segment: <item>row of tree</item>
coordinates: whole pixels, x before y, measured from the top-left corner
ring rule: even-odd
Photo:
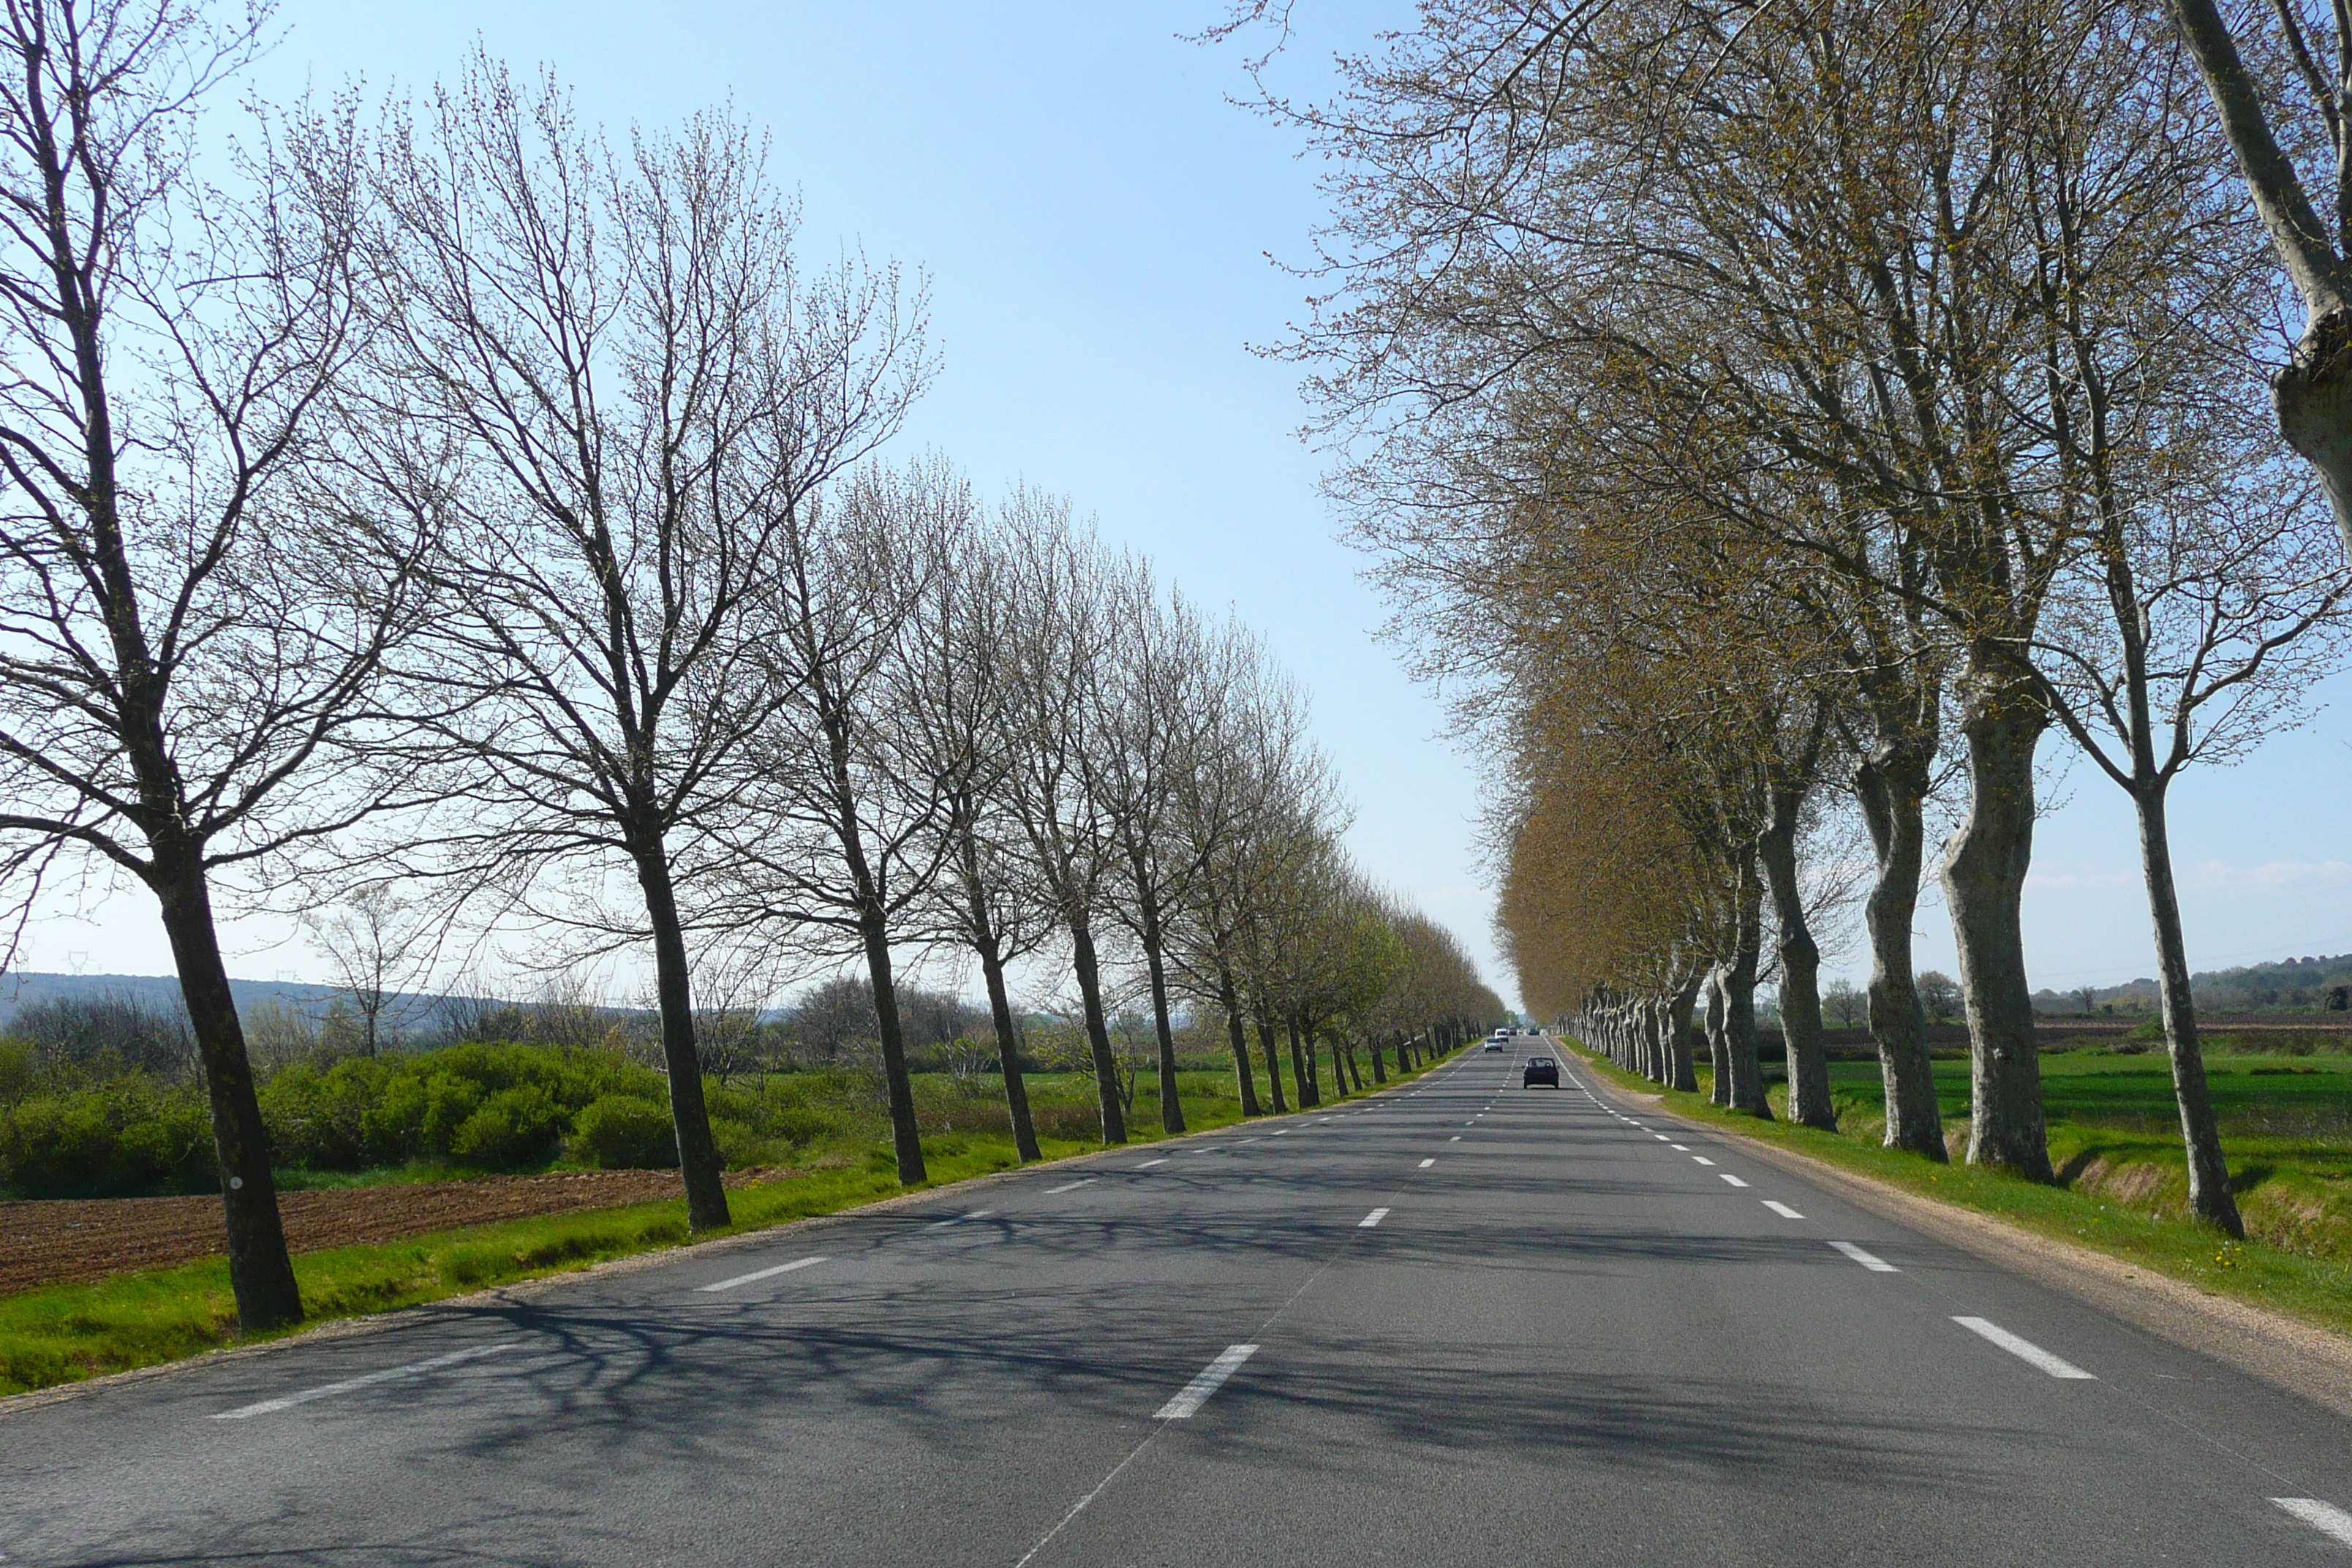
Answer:
[[[0,18],[0,328],[10,374],[0,390],[0,862],[25,912],[63,876],[127,876],[156,897],[209,1091],[239,1318],[254,1329],[299,1317],[263,1124],[213,913],[219,897],[426,908],[453,931],[552,932],[572,956],[646,955],[691,1225],[729,1222],[697,1049],[697,981],[783,952],[808,963],[861,965],[874,996],[900,1178],[924,1180],[895,971],[908,949],[967,948],[984,977],[1021,1152],[1034,1157],[1006,967],[1059,952],[1074,975],[1109,1142],[1127,1136],[1105,1025],[1105,967],[1132,962],[1148,979],[1166,1125],[1181,1127],[1168,1019],[1173,995],[1224,1011],[1246,1094],[1244,1024],[1288,1032],[1298,1097],[1317,1099],[1316,1046],[1422,1048],[1500,1012],[1450,938],[1369,889],[1340,851],[1336,789],[1306,737],[1303,702],[1250,635],[1207,620],[1040,493],[984,506],[944,460],[877,461],[932,375],[921,286],[854,255],[812,268],[751,132],[717,114],[615,144],[575,121],[564,93],[477,56],[457,83],[412,101],[260,109],[252,132],[224,148],[203,106],[261,47],[267,16],[152,0],[36,0]]]
[[[2043,738],[2056,731],[2134,804],[2196,1213],[2239,1230],[2202,1068],[2165,811],[2168,786],[2191,761],[2230,758],[2300,712],[2312,681],[2341,651],[2351,578],[2314,475],[2280,445],[2263,381],[2280,348],[2274,215],[2248,203],[2231,155],[2308,78],[2333,142],[2288,148],[2345,159],[2340,83],[2313,72],[2296,9],[2210,94],[2171,11],[2121,0],[1807,0],[1794,7],[1693,0],[1424,5],[1419,25],[1349,67],[1341,94],[1297,118],[1330,159],[1329,296],[1298,341],[1348,458],[1334,482],[1420,629],[1470,619],[1480,637],[1420,641],[1426,667],[1458,679],[1466,723],[1509,758],[1496,821],[1504,933],[1530,1006],[1567,1016],[1630,1067],[1688,1088],[1697,1013],[1719,1102],[1769,1115],[1757,1058],[1755,988],[1777,977],[1792,1118],[1832,1125],[1811,923],[1860,862],[1890,1145],[1946,1158],[1910,944],[1934,810],[1955,816],[1937,869],[1954,925],[1972,1055],[1969,1159],[2050,1179],[2021,913]],[[2281,374],[2278,409],[2307,455],[2347,355],[2340,346]]]

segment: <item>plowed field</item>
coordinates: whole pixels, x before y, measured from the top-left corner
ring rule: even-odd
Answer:
[[[279,1201],[290,1247],[296,1253],[384,1241],[496,1221],[602,1209],[683,1195],[682,1182],[674,1171],[593,1171],[281,1193]],[[0,1202],[0,1296],[59,1283],[87,1282],[121,1272],[191,1262],[226,1251],[221,1200],[207,1196]],[[730,1189],[790,1173],[755,1169],[727,1173]]]

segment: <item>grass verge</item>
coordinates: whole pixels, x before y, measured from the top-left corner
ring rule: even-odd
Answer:
[[[1876,1143],[1882,1123],[1865,1115],[1842,1115],[1842,1131],[1826,1132],[1781,1121],[1765,1121],[1711,1105],[1704,1071],[1699,1093],[1665,1090],[1571,1040],[1567,1043],[1596,1076],[1615,1088],[1663,1100],[1666,1110],[1717,1129],[1788,1148],[1917,1194],[1990,1215],[2045,1236],[2099,1250],[2223,1296],[2296,1316],[2339,1332],[2352,1333],[2352,1266],[2336,1257],[2315,1256],[2259,1239],[2239,1242],[2198,1221],[2134,1206],[2108,1193],[2034,1183],[2007,1173],[1958,1163],[1947,1166]],[[2074,1163],[2066,1152],[2090,1136],[2085,1131],[2053,1122],[2053,1157],[2063,1168]],[[2172,1161],[2181,1161],[2177,1134],[2169,1148]]]
[[[351,1247],[300,1254],[293,1260],[310,1325],[403,1308],[689,1243],[682,1199],[457,1229],[389,1244]],[[89,1284],[51,1287],[0,1299],[0,1396],[174,1361],[240,1342],[225,1258],[174,1268],[126,1273]],[[1015,1168],[1019,1160],[1009,1134],[958,1131],[923,1139],[929,1180],[920,1188],[899,1187],[887,1142],[871,1148],[862,1164],[814,1170],[730,1192],[733,1226],[690,1239],[697,1243],[851,1209],[902,1194]],[[1213,1131],[1242,1120],[1229,1085],[1223,1093],[1184,1094],[1181,1103],[1190,1132]],[[1139,1091],[1129,1120],[1132,1144],[1160,1141],[1157,1096],[1148,1088]],[[1100,1151],[1099,1143],[1040,1138],[1047,1163]],[[1416,1072],[1391,1076],[1390,1085],[1417,1077],[1449,1058],[1441,1058]]]

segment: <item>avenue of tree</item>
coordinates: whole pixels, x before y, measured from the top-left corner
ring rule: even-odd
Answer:
[[[1368,882],[1347,858],[1337,781],[1307,738],[1304,700],[1253,635],[1192,605],[1046,494],[983,500],[945,459],[883,453],[934,374],[921,285],[856,256],[812,268],[753,132],[718,112],[615,141],[577,121],[561,88],[476,56],[455,82],[409,101],[258,106],[232,142],[215,105],[268,38],[267,11],[145,0],[29,0],[0,16],[0,322],[10,374],[0,401],[0,843],[16,922],[78,878],[139,882],[161,908],[210,1099],[240,1321],[258,1331],[302,1315],[215,906],[294,908],[344,963],[372,1046],[384,999],[417,976],[394,926],[529,933],[577,957],[627,955],[649,970],[691,1226],[729,1223],[696,1020],[741,1006],[742,976],[857,969],[874,997],[900,1180],[926,1179],[897,990],[906,958],[969,959],[984,982],[1017,1146],[1036,1157],[1008,968],[1066,965],[1076,984],[1108,1143],[1128,1137],[1107,1016],[1129,994],[1149,999],[1165,1131],[1181,1131],[1171,1012],[1222,1017],[1247,1114],[1319,1103],[1327,1068],[1343,1089],[1461,1044],[1503,1015],[1454,938]],[[1275,1103],[1256,1102],[1254,1044]]]
[[[2241,1231],[2205,1081],[2166,813],[2168,785],[2191,763],[2226,761],[2305,713],[2304,695],[2343,650],[2351,579],[2331,517],[2352,493],[2340,205],[2347,153],[2342,14],[2086,0],[1433,0],[1314,106],[1265,98],[1267,113],[1302,129],[1328,171],[1317,311],[1294,340],[1339,462],[1330,482],[1402,605],[1398,629],[1495,766],[1494,853],[1505,887],[1497,921],[1528,1004],[1658,1081],[1695,1087],[1702,1040],[1717,1103],[1771,1116],[1758,1058],[1756,990],[1776,985],[1791,1119],[1832,1125],[1813,932],[1826,905],[1860,893],[1890,1145],[1946,1160],[1911,944],[1923,877],[1937,877],[1953,922],[1972,1058],[1967,1159],[2050,1179],[2020,904],[2032,846],[2038,760],[2070,746],[2133,803],[2195,1212]],[[2323,228],[2297,184],[2296,160],[2325,162],[2340,208]],[[2281,255],[2312,319],[2297,347],[2279,321]],[[1265,5],[1241,7],[1234,30],[1287,16]]]

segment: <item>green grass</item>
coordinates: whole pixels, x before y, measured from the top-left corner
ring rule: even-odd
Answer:
[[[682,1200],[668,1201],[454,1230],[389,1244],[345,1247],[299,1255],[294,1265],[311,1324],[420,1304],[688,1242]],[[0,1396],[159,1363],[239,1342],[225,1258],[175,1268],[122,1274],[95,1283],[54,1287],[0,1299]],[[734,1225],[698,1241],[854,1208],[912,1190],[899,1187],[887,1142],[820,1152],[816,1168],[730,1193]],[[922,1139],[930,1187],[1014,1168],[1018,1161],[1010,1134],[983,1129],[934,1133]],[[1232,1074],[1180,1073],[1180,1100],[1190,1131],[1213,1131],[1242,1120]],[[1028,1080],[1038,1109],[1093,1100],[1092,1079],[1079,1075],[1037,1074]],[[1140,1088],[1129,1118],[1130,1140],[1139,1144],[1161,1138],[1156,1087]],[[1097,1152],[1099,1141],[1040,1136],[1047,1161]],[[934,1107],[943,1102],[940,1086],[929,1085],[923,1098]]]
[[[2352,1061],[2215,1055],[2207,1063],[2248,1241],[2237,1242],[2187,1215],[2185,1163],[2165,1057],[2085,1051],[2044,1055],[2042,1067],[2051,1155],[2060,1184],[2047,1186],[1997,1171],[1935,1162],[1883,1148],[1884,1099],[1876,1063],[1832,1063],[1832,1079],[1841,1128],[1834,1133],[1733,1113],[1707,1103],[1708,1075],[1701,1069],[1699,1094],[1664,1091],[1668,1109],[1737,1133],[1780,1144],[1916,1193],[1999,1216],[2050,1236],[2088,1246],[2213,1291],[2295,1314],[2342,1331],[2352,1331]],[[1968,1063],[1937,1061],[1935,1074],[1948,1131],[1967,1128]],[[1655,1085],[1575,1047],[1604,1079],[1641,1093],[1660,1093]],[[1769,1091],[1776,1115],[1785,1115],[1785,1089]]]

